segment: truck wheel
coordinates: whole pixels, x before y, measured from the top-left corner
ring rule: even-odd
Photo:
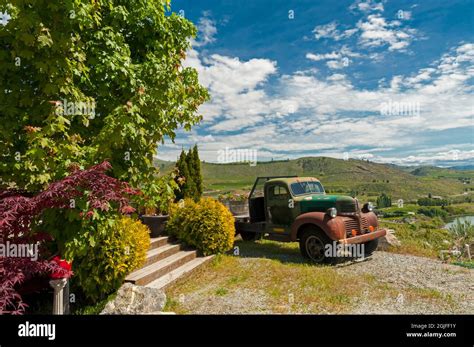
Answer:
[[[261,239],[261,233],[250,232],[242,231],[240,234],[243,240],[246,241],[255,241]]]
[[[325,249],[326,245],[331,243],[331,240],[327,237],[325,233],[319,229],[315,227],[308,227],[303,233],[300,239],[300,251],[302,255],[310,260],[315,263],[334,263],[338,259],[331,257],[325,257]]]
[[[374,239],[374,240],[364,243],[364,256],[367,257],[371,255],[377,249],[379,241],[379,239]]]

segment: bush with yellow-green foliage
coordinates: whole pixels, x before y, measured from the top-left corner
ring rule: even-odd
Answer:
[[[232,248],[234,241],[235,231],[234,218],[230,211],[221,203],[211,198],[204,198],[197,202],[187,199],[180,203],[173,205],[170,212],[170,218],[167,224],[166,229],[169,235],[177,238],[186,244],[196,248],[205,255],[224,253]]]
[[[74,278],[75,283],[79,286],[87,298],[94,301],[102,299],[112,292],[119,288],[128,274],[144,264],[146,257],[146,253],[150,245],[149,229],[139,221],[128,217],[120,217],[120,218],[103,222],[98,227],[97,237],[94,246],[88,247],[86,252],[78,258],[75,258],[73,262]]]

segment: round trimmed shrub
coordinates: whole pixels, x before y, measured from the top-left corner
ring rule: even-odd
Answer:
[[[170,212],[170,218],[167,224],[166,229],[170,236],[174,236],[188,245],[196,248],[205,255],[224,253],[232,248],[234,241],[235,231],[234,218],[230,211],[221,203],[211,198],[203,198],[197,203],[187,198],[183,203],[174,204]]]
[[[119,288],[128,274],[144,264],[146,257],[146,253],[150,245],[149,228],[140,222],[129,217],[122,217],[114,220],[109,220],[99,225],[96,239],[94,245],[87,248],[86,252],[78,258],[73,259],[74,279],[87,298],[95,301],[102,299]]]

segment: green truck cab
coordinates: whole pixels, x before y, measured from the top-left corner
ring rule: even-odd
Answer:
[[[276,177],[257,177],[248,199],[249,211],[249,216],[236,216],[236,230],[243,240],[249,241],[258,239],[265,235],[269,239],[286,242],[299,242],[302,255],[316,263],[332,263],[335,257],[328,257],[327,248],[334,245],[363,245],[364,257],[372,254],[377,247],[379,238],[386,235],[386,230],[379,228],[377,217],[370,202],[361,206],[357,199],[347,196],[326,194],[320,181],[313,177],[280,176]]]

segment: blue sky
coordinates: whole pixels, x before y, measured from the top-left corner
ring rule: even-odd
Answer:
[[[201,1],[174,0],[171,9],[181,13],[198,26],[199,34],[188,53],[185,65],[198,69],[201,83],[209,89],[212,100],[199,108],[205,120],[190,132],[179,131],[175,144],[168,141],[158,149],[158,158],[175,160],[182,148],[198,143],[202,159],[217,163],[220,151],[226,148],[257,150],[259,160],[295,158],[306,156],[328,156],[338,158],[361,158],[404,165],[432,164],[446,166],[474,164],[473,86],[474,66],[474,1],[392,1],[356,0],[352,1],[208,0]]]

